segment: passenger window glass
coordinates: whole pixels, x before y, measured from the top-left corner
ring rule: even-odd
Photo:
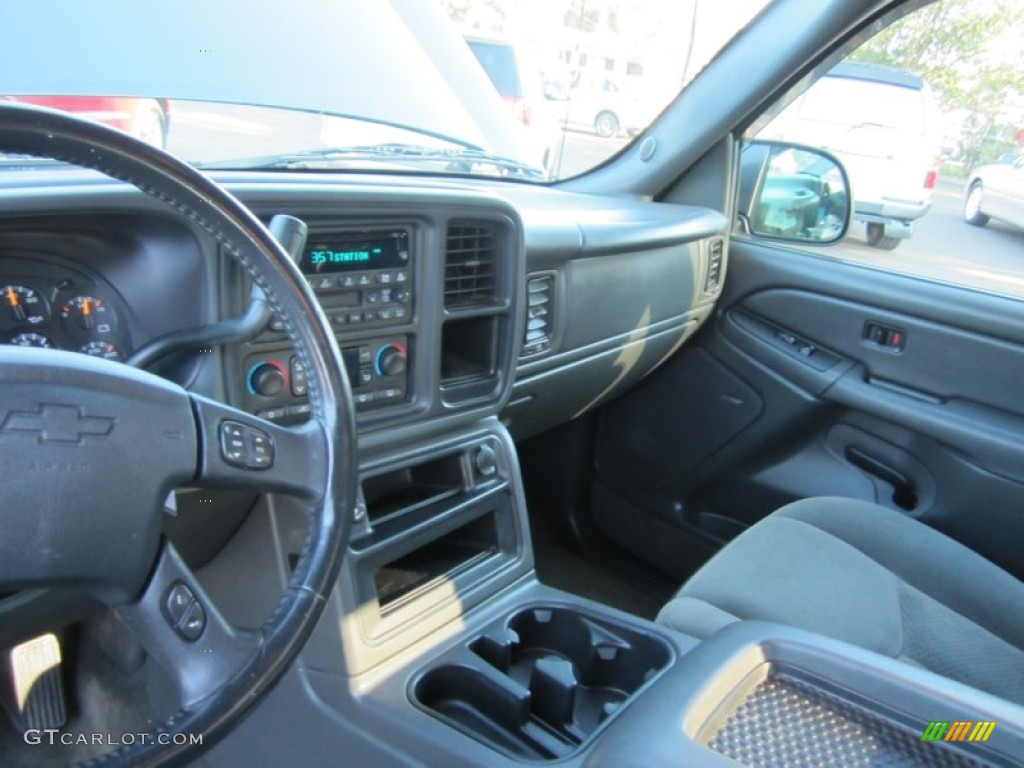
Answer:
[[[854,214],[849,231],[843,240],[819,253],[1000,293],[1024,296],[1024,162],[1024,72],[1019,65],[1019,41],[1024,38],[1024,7],[999,0],[939,0],[896,21],[827,72],[802,93],[753,127],[747,139],[802,144],[824,149],[839,159],[849,176]]]

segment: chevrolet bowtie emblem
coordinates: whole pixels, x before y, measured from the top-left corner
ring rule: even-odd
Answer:
[[[101,416],[87,416],[82,407],[60,404],[40,404],[37,411],[9,411],[0,426],[0,435],[19,433],[30,435],[37,435],[40,443],[54,442],[71,443],[81,443],[85,436],[104,436],[109,434],[113,428],[115,419]]]

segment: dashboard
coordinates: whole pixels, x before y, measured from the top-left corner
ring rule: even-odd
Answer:
[[[217,179],[266,221],[281,212],[303,219],[310,232],[297,264],[336,335],[356,405],[362,447],[388,446],[413,434],[443,430],[499,414],[520,438],[567,420],[633,386],[684,342],[710,314],[724,278],[725,218],[712,211],[686,206],[592,197],[523,185],[465,180],[236,172]],[[15,171],[0,179],[0,193],[15,199],[21,214],[0,219],[0,343],[61,348],[122,363],[160,336],[244,314],[250,290],[247,276],[200,227],[132,188],[89,172],[69,170],[26,181]],[[272,421],[287,424],[304,420],[309,410],[307,381],[279,317],[272,317],[262,332],[242,344],[181,348],[153,364],[155,372]]]

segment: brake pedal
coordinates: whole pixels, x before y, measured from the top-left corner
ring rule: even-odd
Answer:
[[[8,653],[7,664],[13,691],[8,691],[8,703],[11,714],[23,730],[61,728],[66,722],[67,716],[61,664],[62,660],[59,639],[52,633],[47,633],[12,648]]]

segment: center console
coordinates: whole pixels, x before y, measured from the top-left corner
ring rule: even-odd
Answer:
[[[1024,750],[1019,708],[928,672],[815,635],[770,624],[740,621],[704,641],[544,586],[536,580],[516,446],[497,417],[510,395],[515,356],[530,329],[525,322],[521,229],[512,210],[492,200],[473,209],[447,204],[410,214],[384,208],[371,218],[336,218],[321,212],[299,212],[312,232],[299,264],[335,332],[355,398],[360,444],[360,488],[338,585],[300,659],[302,683],[274,694],[282,704],[270,711],[297,734],[314,727],[317,738],[287,744],[290,762],[315,764],[328,754],[377,765],[515,766],[548,762],[574,766],[619,765],[783,766],[839,764],[1010,765]],[[238,402],[254,414],[288,423],[308,413],[307,382],[280,323],[272,323],[261,336],[237,351]],[[276,563],[295,563],[307,521],[301,512],[268,502],[263,540],[274,541]],[[986,740],[929,744],[920,737],[931,721],[957,720],[998,724]],[[255,581],[245,595],[254,602],[281,585],[257,583],[266,569],[251,569]]]

